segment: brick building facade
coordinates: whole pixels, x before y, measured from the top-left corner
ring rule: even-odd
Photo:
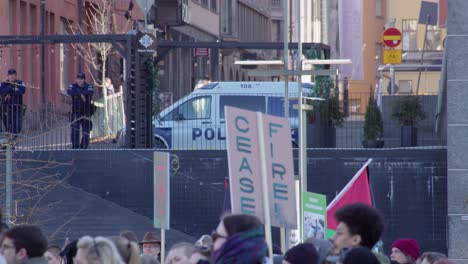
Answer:
[[[22,45],[0,46],[0,79],[6,78],[6,73],[9,68],[16,68],[18,72],[18,78],[22,79],[28,85],[24,101],[30,110],[38,110],[41,103],[41,45]],[[64,101],[63,93],[70,82],[74,82],[78,67],[79,57],[71,44],[46,44],[46,82],[45,86],[47,103],[60,107]],[[41,35],[41,0],[2,0],[0,4],[0,35]],[[71,34],[69,29],[71,25],[77,27],[79,15],[78,0],[46,0],[46,35],[63,34]],[[125,33],[132,28],[132,23],[125,19],[124,14],[128,9],[130,0],[113,0],[112,23],[116,33]],[[110,76],[114,81],[120,78],[120,67],[110,68]],[[132,18],[141,18],[142,14],[139,8],[134,8]],[[83,13],[90,3],[97,2],[102,0],[83,0],[85,7]]]

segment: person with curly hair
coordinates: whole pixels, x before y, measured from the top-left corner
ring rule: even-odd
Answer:
[[[349,250],[356,248],[361,248],[361,251],[365,249],[371,250],[381,237],[383,232],[384,226],[383,218],[381,214],[377,209],[361,203],[350,204],[339,209],[334,215],[338,223],[336,232],[331,239],[334,248],[332,252],[336,255],[339,255]]]

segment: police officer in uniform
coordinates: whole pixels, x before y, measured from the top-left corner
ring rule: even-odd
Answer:
[[[92,124],[91,117],[94,113],[94,106],[92,103],[92,97],[94,93],[93,85],[85,82],[85,73],[78,73],[76,83],[70,85],[67,90],[67,94],[72,97],[71,127],[71,133],[72,149],[87,149],[89,144],[90,138],[90,132],[92,129]],[[80,127],[82,133],[80,141]]]
[[[1,106],[3,123],[5,127],[5,131],[13,134],[17,134],[21,132],[22,126],[22,122],[24,110],[23,101],[23,95],[26,89],[25,85],[23,81],[17,80],[17,73],[15,69],[8,69],[8,79],[0,84],[0,93],[2,97],[2,108]]]

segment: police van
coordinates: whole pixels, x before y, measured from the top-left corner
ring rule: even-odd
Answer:
[[[154,134],[154,148],[181,150],[195,150],[226,149],[225,106],[231,106],[243,109],[260,112],[276,116],[284,117],[284,82],[212,82],[200,88],[173,104],[153,118]],[[290,82],[289,87],[290,107],[291,139],[293,146],[297,146],[298,111],[292,106],[298,102],[298,83]],[[312,88],[311,82],[303,85],[303,95],[309,95]]]

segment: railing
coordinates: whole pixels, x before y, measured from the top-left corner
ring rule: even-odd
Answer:
[[[21,110],[24,111],[18,115],[13,115],[16,120],[9,120],[8,115],[3,114],[3,133],[11,137],[16,149],[29,150],[57,150],[77,148],[102,149],[119,148],[114,142],[117,135],[125,126],[125,117],[123,97],[122,92],[107,96],[106,104],[102,98],[92,102],[92,106],[87,105],[77,111],[72,111],[71,100],[69,100],[68,105],[60,109],[54,106],[48,106],[44,112],[36,112],[30,111],[24,106],[5,106],[15,113]],[[22,122],[22,129],[18,132],[8,128],[5,123],[11,123]],[[82,144],[83,140],[89,134],[89,144]]]
[[[76,148],[84,148],[81,144],[89,119],[92,123],[88,149],[125,149],[125,122],[124,99],[122,93],[108,96],[106,103],[101,99],[94,102],[95,107],[89,110],[96,112],[91,116],[71,116],[71,105],[59,109],[50,105],[44,112],[33,112],[22,106],[16,105],[3,105],[1,130],[9,135],[18,150],[62,150]],[[229,105],[255,111],[259,111],[278,116],[284,116],[284,100],[281,94],[256,94],[242,95],[236,94],[208,95],[198,95],[186,98],[185,102],[173,105],[153,118],[154,147],[159,148],[179,150],[197,150],[226,149],[226,139],[224,115],[224,106]],[[401,147],[401,125],[392,115],[395,110],[395,104],[404,97],[399,95],[391,96],[385,95],[377,96],[366,93],[351,93],[346,98],[340,94],[340,101],[323,103],[316,105],[314,112],[308,114],[307,135],[309,148],[363,148],[363,128],[365,121],[365,114],[369,96],[379,98],[378,103],[381,110],[383,126],[383,134],[379,139],[384,140],[384,148]],[[418,96],[425,118],[417,123],[417,146],[445,146],[447,141],[436,134],[437,94]],[[297,130],[298,125],[297,112],[293,106],[298,103],[295,95],[291,93],[290,110],[290,120],[292,129],[291,142],[296,148],[298,135]],[[79,133],[75,135],[74,145],[72,141],[72,131],[77,128]],[[76,139],[79,134],[79,143]]]
[[[418,98],[420,104],[421,110],[425,117],[414,125],[417,129],[417,142],[416,146],[446,146],[446,140],[436,133],[436,124],[438,94],[428,94],[416,96],[412,95],[385,95],[387,94],[378,95],[366,93],[350,93],[346,101],[342,95],[341,100],[344,110],[347,114],[342,125],[336,128],[336,148],[363,148],[362,141],[364,138],[364,131],[365,115],[369,97],[375,98],[380,110],[383,124],[383,134],[380,139],[384,141],[384,148],[390,148],[401,147],[402,131],[402,125],[397,118],[393,117],[394,112],[407,113],[406,122],[412,112],[411,105],[398,103],[408,98]]]

